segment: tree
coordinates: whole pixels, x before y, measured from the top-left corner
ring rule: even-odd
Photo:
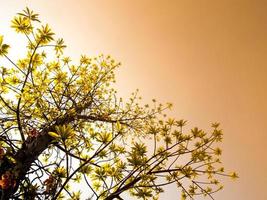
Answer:
[[[25,36],[27,55],[15,61],[8,56],[9,45],[5,44],[2,36],[0,36],[0,56],[10,62],[10,66],[1,67],[0,88],[0,193],[1,199],[80,199],[81,191],[74,188],[78,184],[83,184],[86,188],[87,199],[123,199],[124,193],[128,193],[135,197],[145,199],[158,199],[158,194],[164,191],[164,186],[175,183],[182,199],[193,198],[199,195],[208,196],[213,199],[212,194],[222,188],[218,179],[221,176],[237,177],[236,173],[225,173],[220,161],[221,149],[215,145],[222,140],[222,131],[217,123],[212,123],[212,131],[209,133],[197,128],[185,131],[186,120],[166,119],[164,111],[172,106],[171,104],[163,105],[153,100],[152,105],[142,105],[137,90],[126,102],[118,98],[115,89],[111,86],[115,79],[114,71],[121,65],[109,56],[100,55],[93,58],[82,55],[78,64],[73,64],[69,57],[64,56],[63,51],[65,47],[63,39],[54,40],[55,35],[48,25],[41,25],[37,14],[27,8],[22,13],[18,13],[11,22],[16,32]]]

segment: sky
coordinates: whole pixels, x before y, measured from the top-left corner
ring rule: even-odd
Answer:
[[[262,200],[267,199],[266,189],[267,177],[267,85],[267,0],[261,0],[169,0],[63,0],[0,0],[0,34],[4,34],[8,41],[12,41],[13,34],[10,29],[10,21],[15,14],[27,6],[39,13],[43,22],[49,23],[58,37],[64,38],[68,47],[65,53],[76,59],[80,54],[95,55],[102,53],[111,55],[117,60],[122,62],[122,66],[117,72],[117,81],[116,86],[121,96],[126,97],[138,87],[145,103],[154,98],[161,102],[172,102],[174,107],[170,115],[180,119],[188,119],[188,127],[197,126],[206,130],[210,130],[210,124],[216,121],[220,122],[224,131],[223,150],[222,160],[226,169],[237,171],[240,177],[237,181],[223,179],[225,188],[213,196],[218,200],[249,200],[253,199]],[[180,199],[175,188],[169,187],[161,198],[167,200]]]

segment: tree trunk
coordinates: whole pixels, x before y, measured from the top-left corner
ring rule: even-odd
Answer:
[[[0,174],[2,174],[6,172],[7,171],[12,170],[12,174],[15,174],[16,176],[15,182],[15,186],[8,189],[4,190],[0,193],[1,199],[1,200],[5,200],[10,199],[10,198],[17,190],[21,181],[24,179],[26,174],[29,170],[32,164],[44,150],[48,148],[48,147],[51,143],[53,139],[52,137],[48,135],[48,131],[43,131],[42,134],[33,139],[34,138],[28,138],[22,146],[22,148],[18,150],[14,157],[16,163],[11,163],[9,160],[5,159],[0,168]]]

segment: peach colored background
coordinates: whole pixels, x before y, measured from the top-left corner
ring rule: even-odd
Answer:
[[[198,126],[208,130],[210,123],[214,121],[221,122],[225,134],[223,144],[224,153],[223,158],[226,169],[237,170],[241,178],[235,182],[224,179],[225,189],[214,196],[219,200],[267,200],[266,188],[267,184],[267,77],[267,1],[263,0],[166,0],[133,0],[97,0],[93,1],[87,0],[0,0],[0,34],[10,34],[5,38],[12,37],[12,33],[8,33],[9,22],[14,14],[28,6],[41,14],[42,21],[50,24],[59,37],[63,37],[68,45],[67,54],[75,58],[81,54],[96,55],[100,53],[111,54],[118,60],[122,61],[123,67],[118,70],[118,80],[117,84],[120,95],[125,97],[138,87],[145,101],[155,98],[162,102],[171,101],[175,106],[171,115],[189,120],[189,126]],[[161,199],[179,199],[175,189],[170,186]]]

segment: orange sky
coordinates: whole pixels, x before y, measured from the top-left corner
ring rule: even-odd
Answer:
[[[234,182],[225,179],[225,189],[214,196],[219,200],[250,200],[254,199],[261,200],[267,199],[266,189],[267,177],[267,150],[267,61],[267,1],[263,0],[194,0],[138,0],[133,1],[121,0],[56,0],[52,1],[42,0],[0,0],[1,4],[0,17],[0,34],[6,33],[11,17],[27,6],[41,14],[42,21],[50,24],[59,37],[63,37],[68,45],[67,54],[77,58],[79,54],[96,55],[100,53],[110,54],[122,62],[123,66],[118,71],[118,80],[117,84],[120,95],[127,96],[138,87],[145,101],[155,98],[163,102],[173,102],[175,106],[171,115],[189,120],[188,126],[198,126],[208,130],[210,123],[216,121],[221,122],[225,134],[223,144],[224,153],[223,158],[224,164],[227,169],[236,170],[241,178]],[[174,188],[170,188],[161,198],[166,200],[179,199]]]

